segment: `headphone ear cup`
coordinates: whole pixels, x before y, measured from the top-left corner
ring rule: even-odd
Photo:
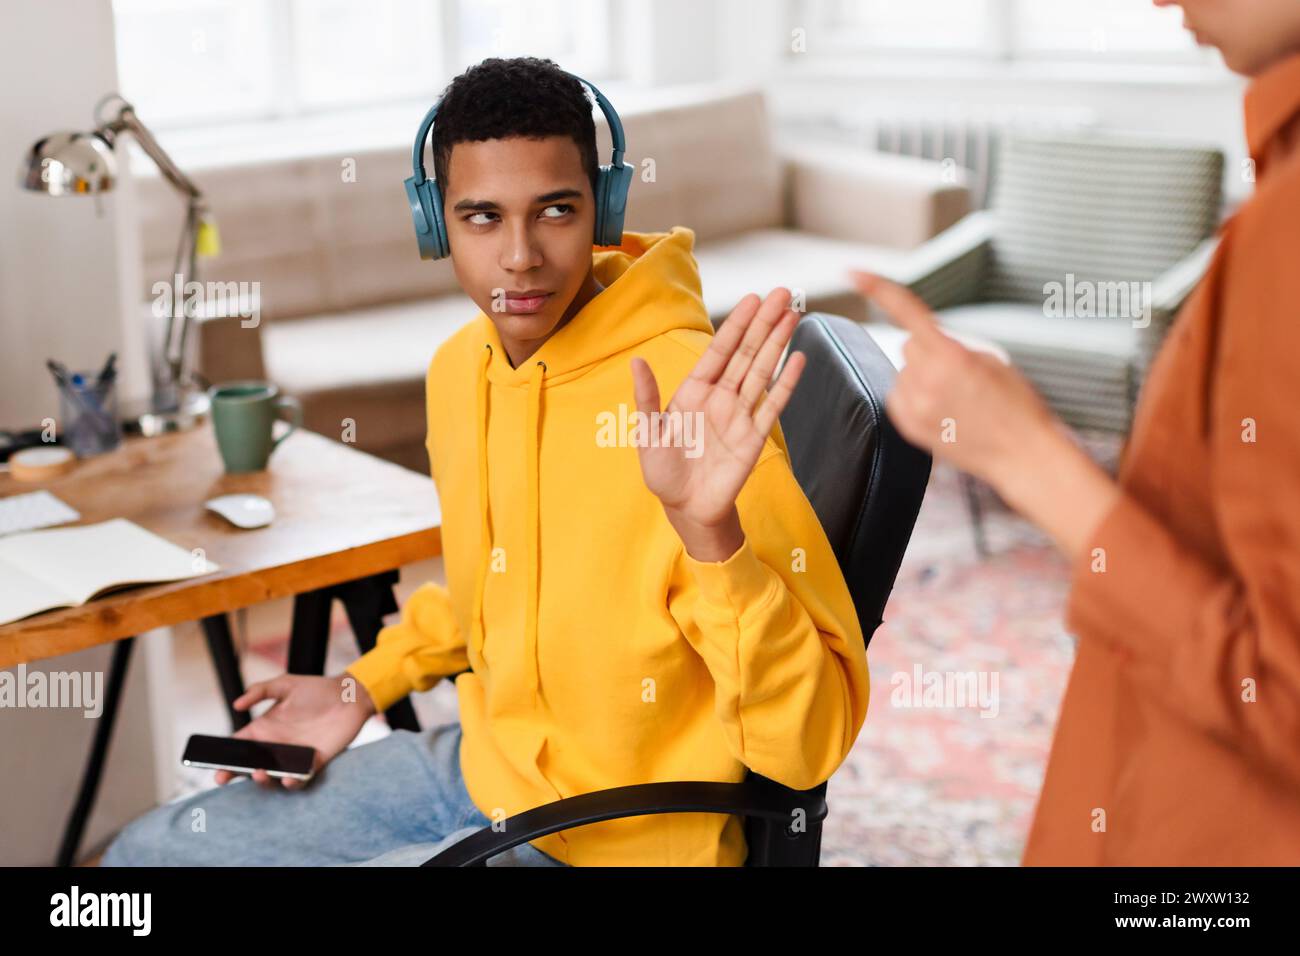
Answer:
[[[630,165],[624,163],[617,167],[602,165],[598,170],[596,213],[595,244],[601,246],[621,246],[628,193],[633,171]]]
[[[412,216],[421,259],[439,259],[448,256],[449,246],[443,215],[441,195],[435,183],[428,180],[418,184],[413,176],[403,181]]]
[[[433,227],[431,241],[434,248],[434,254],[430,258],[439,259],[447,257],[450,251],[449,242],[444,215],[441,192],[436,182],[426,181],[424,187],[429,195]]]
[[[605,244],[603,240],[605,233],[604,225],[608,200],[608,173],[609,167],[603,165],[598,168],[598,173],[595,185],[595,221],[593,233],[593,243],[598,246]]]

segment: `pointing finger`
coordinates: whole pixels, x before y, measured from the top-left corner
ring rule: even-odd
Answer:
[[[933,313],[925,302],[908,289],[874,274],[851,269],[850,275],[859,291],[880,306],[887,314],[892,323],[929,344],[946,338],[936,323]]]

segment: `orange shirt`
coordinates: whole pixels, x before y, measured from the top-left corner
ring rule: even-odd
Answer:
[[[1067,620],[1080,642],[1024,860],[1027,865],[1300,865],[1300,147],[1300,58],[1299,54],[1273,66],[1251,84],[1246,96],[1247,136],[1256,171],[1256,193],[1221,230],[1222,242],[1204,279],[1173,325],[1145,384],[1118,479],[1123,493],[1075,564]]]

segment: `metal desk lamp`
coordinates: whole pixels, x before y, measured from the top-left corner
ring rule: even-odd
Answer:
[[[136,115],[131,104],[115,92],[101,100],[94,110],[95,128],[89,132],[57,131],[38,140],[30,149],[20,174],[22,188],[53,196],[98,195],[114,188],[117,180],[115,150],[120,134],[128,131],[188,205],[172,273],[183,277],[171,306],[159,360],[152,363],[153,394],[149,410],[135,418],[134,426],[146,434],[188,428],[206,413],[208,402],[202,381],[190,366],[187,347],[190,328],[198,316],[188,296],[180,294],[189,282],[198,282],[197,258],[217,254],[219,245],[215,227],[207,216],[201,191],[178,167]],[[105,120],[102,113],[109,105],[116,105],[116,114]]]

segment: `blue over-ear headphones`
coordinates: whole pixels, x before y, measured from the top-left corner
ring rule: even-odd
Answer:
[[[614,108],[593,84],[574,76],[591,90],[610,127],[613,151],[611,164],[599,166],[595,194],[595,216],[594,244],[600,246],[616,246],[621,244],[627,200],[633,169],[623,161],[626,146],[621,122]],[[422,259],[440,259],[449,255],[450,249],[443,208],[443,197],[437,181],[427,179],[423,159],[424,146],[441,103],[441,98],[427,113],[420,125],[414,145],[412,159],[414,175],[404,181]]]

